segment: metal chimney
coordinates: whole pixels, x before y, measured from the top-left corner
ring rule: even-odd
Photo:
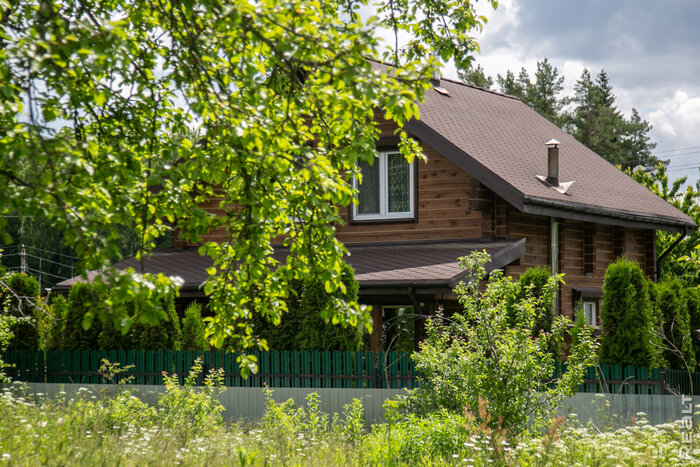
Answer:
[[[546,181],[551,185],[555,187],[559,187],[559,147],[560,142],[554,139],[553,139],[545,143],[548,148],[548,175]]]

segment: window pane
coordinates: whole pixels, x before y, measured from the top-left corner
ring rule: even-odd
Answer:
[[[406,212],[410,211],[410,166],[406,161],[402,154],[387,154],[388,178],[388,212]]]
[[[358,214],[378,214],[380,211],[379,173],[380,167],[379,160],[375,160],[373,166],[366,162],[362,161],[358,164],[362,174],[362,184],[358,187],[359,191],[358,198],[359,203],[357,209]]]
[[[591,326],[596,326],[596,302],[583,302],[584,319],[585,319],[587,323]]]

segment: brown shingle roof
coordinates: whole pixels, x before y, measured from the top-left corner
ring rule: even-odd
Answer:
[[[459,266],[457,258],[476,250],[485,250],[492,256],[491,269],[500,268],[525,254],[525,239],[517,241],[497,241],[489,242],[479,241],[419,243],[411,243],[384,245],[357,245],[348,247],[350,255],[345,259],[355,269],[355,278],[362,287],[395,285],[408,286],[438,286],[452,289],[463,276],[463,271]],[[144,272],[180,276],[184,281],[182,289],[199,289],[207,278],[206,268],[213,264],[210,258],[200,256],[196,248],[155,251],[151,257],[144,262]],[[133,258],[114,263],[113,268],[122,270],[131,267],[140,272],[140,262]],[[80,276],[56,284],[56,290],[64,290],[83,280]],[[274,256],[279,260],[284,260],[287,254],[286,249],[278,249]],[[92,270],[89,275],[90,280],[97,274]]]
[[[449,80],[442,79],[440,85],[450,93],[446,95],[431,89],[426,92],[425,101],[419,105],[421,120],[408,122],[407,127],[411,133],[424,141],[518,209],[524,212],[607,223],[679,231],[685,228],[696,228],[692,220],[622,172],[516,98]],[[559,156],[559,177],[562,182],[576,180],[565,195],[538,181],[537,175],[547,175],[547,150],[544,144],[553,138],[561,142]],[[384,65],[373,64],[378,68],[388,68]]]

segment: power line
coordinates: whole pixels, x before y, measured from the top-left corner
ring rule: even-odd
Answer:
[[[0,246],[0,250],[1,249],[5,250],[15,248],[20,248],[20,246],[24,246],[25,249],[30,249],[44,253],[57,256],[78,260],[81,259],[77,257],[57,252],[47,250],[29,245],[22,245],[12,244],[14,245]],[[5,256],[10,256],[8,255],[2,255]]]
[[[653,152],[652,155],[668,153],[670,152],[683,151],[694,149],[700,149],[700,146],[695,146],[697,147],[693,147],[679,148],[666,150]]]

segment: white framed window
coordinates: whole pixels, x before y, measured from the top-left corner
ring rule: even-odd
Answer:
[[[414,218],[415,193],[414,172],[414,163],[409,164],[401,153],[397,151],[387,151],[381,152],[372,165],[363,161],[358,164],[362,175],[362,183],[354,179],[354,187],[358,190],[357,203],[353,205],[353,220],[409,219]]]
[[[582,307],[585,321],[588,325],[593,327],[597,325],[596,319],[597,319],[597,301],[582,301]]]

